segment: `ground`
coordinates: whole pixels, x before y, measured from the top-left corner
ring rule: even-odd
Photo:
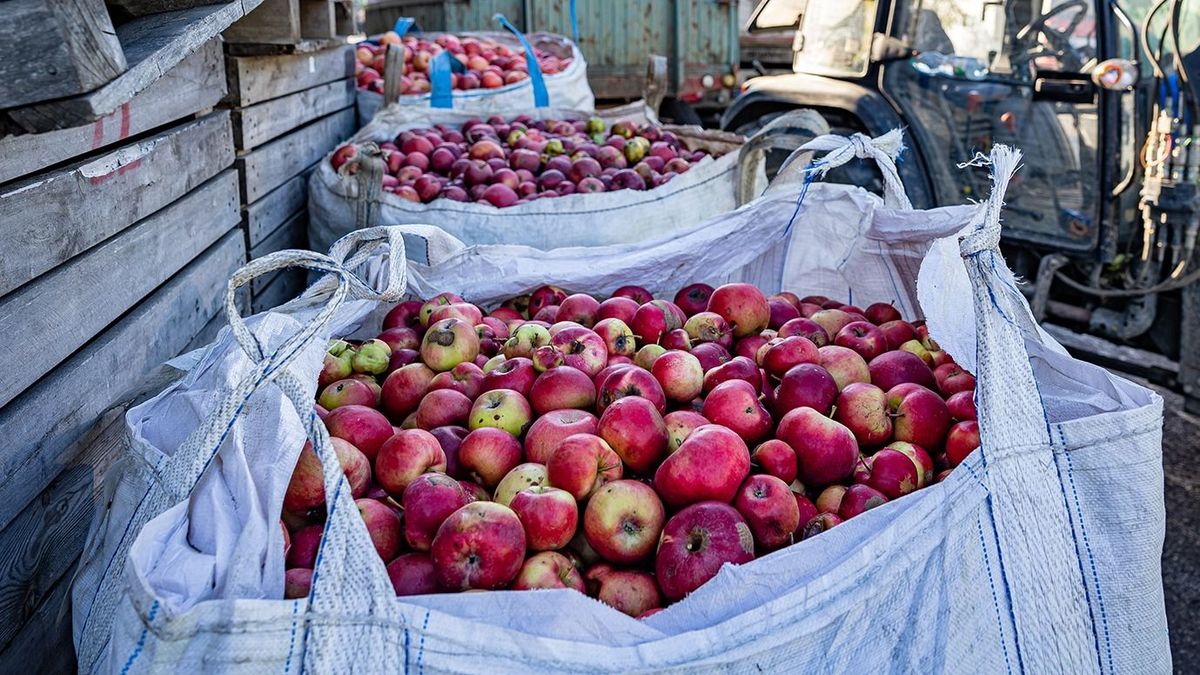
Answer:
[[[1163,554],[1163,577],[1167,615],[1175,673],[1200,673],[1200,465],[1197,461],[1200,448],[1200,417],[1183,412],[1183,400],[1178,394],[1155,387],[1165,400],[1163,451],[1167,516],[1167,531]]]

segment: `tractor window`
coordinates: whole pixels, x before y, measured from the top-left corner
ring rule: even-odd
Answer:
[[[794,71],[821,75],[854,77],[864,75],[868,67],[876,14],[876,0],[813,0],[808,3],[801,20],[801,33],[797,42],[798,47],[794,59]]]

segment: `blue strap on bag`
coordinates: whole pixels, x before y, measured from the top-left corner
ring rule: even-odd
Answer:
[[[432,108],[453,109],[453,88],[451,80],[451,72],[464,73],[466,69],[464,65],[447,51],[443,50],[434,56],[431,62],[430,69],[431,95],[430,104]]]
[[[402,36],[411,30],[421,31],[420,30],[413,17],[400,17],[396,19],[393,30],[397,34]]]
[[[577,47],[579,43],[579,32],[576,9],[576,0],[570,0],[569,8],[572,33],[572,38]]]
[[[497,14],[493,17],[504,28],[517,37],[524,49],[531,83],[533,88],[535,107],[541,108],[549,106],[548,92],[533,47],[526,38],[516,27],[511,24],[503,14]]]

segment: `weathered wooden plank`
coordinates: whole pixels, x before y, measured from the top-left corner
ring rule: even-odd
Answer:
[[[333,48],[307,54],[256,56],[226,56],[227,79],[229,83],[227,102],[240,107],[247,107],[333,81],[354,77],[354,50],[348,45],[341,45]]]
[[[8,117],[20,127],[32,133],[85,125],[110,114],[141,92],[247,12],[258,6],[263,0],[230,0],[224,2],[136,18],[120,26],[116,31],[129,66],[124,73],[104,86],[84,95],[45,102],[7,111]]]
[[[225,286],[232,273],[245,262],[244,236],[234,229],[123,318],[11,403],[0,409],[0,473],[0,528],[6,527],[63,469],[73,464],[79,454],[70,445],[95,422],[97,416],[159,364],[178,354],[217,312],[224,302]]]
[[[237,160],[237,164],[242,173],[244,204],[252,203],[315,163],[354,132],[356,117],[354,108],[350,107],[316,121],[258,148]]]
[[[112,238],[0,299],[0,335],[33,336],[37,339],[12,340],[0,354],[0,371],[10,374],[0,380],[0,407],[7,403],[87,342],[240,222],[239,195],[236,173],[232,167],[177,201]]]
[[[352,0],[333,0],[335,12],[335,29],[337,35],[346,36],[358,34],[359,30],[355,8]]]
[[[104,481],[111,466],[126,453],[124,414],[128,409],[157,394],[181,376],[182,372],[161,364],[129,391],[123,392],[118,398],[121,402],[102,413],[97,421],[72,444],[76,460],[53,480],[0,534],[0,665],[16,658],[23,667],[41,664],[28,672],[65,672],[55,667],[64,657],[48,654],[62,647],[73,658],[68,589],[96,507],[103,498]]]
[[[219,111],[80,163],[50,173],[14,182],[0,189],[0,241],[4,241],[4,255],[0,256],[0,296],[27,282],[155,212],[201,184],[232,163],[234,153],[228,111]]]
[[[273,232],[297,211],[304,209],[307,202],[307,187],[308,179],[316,165],[306,168],[303,173],[291,179],[262,198],[246,207],[244,221],[248,237],[248,244],[251,249],[259,244],[266,236]]]
[[[129,17],[138,17],[165,12],[191,8],[207,4],[213,4],[214,0],[104,0],[111,9],[116,10]]]
[[[253,294],[251,304],[252,312],[257,314],[280,305],[293,299],[303,292],[306,287],[306,273],[302,270],[289,270],[278,271],[269,284],[260,291]]]
[[[355,80],[349,78],[331,82],[233,112],[233,122],[235,145],[239,150],[250,150],[318,118],[354,105],[355,101]]]
[[[226,90],[221,44],[219,40],[211,40],[114,112],[90,124],[38,134],[13,135],[0,138],[0,184],[68,160],[107,147],[200,111],[213,108],[225,94]]]
[[[114,79],[126,70],[126,58],[102,0],[10,0],[3,5],[4,20],[0,23],[0,105],[7,108],[88,92]]]
[[[185,348],[179,352],[183,354],[207,346],[215,340],[222,328],[228,326],[229,322],[222,302],[221,309],[192,339]],[[250,308],[250,293],[248,287],[242,286],[235,295],[235,302],[242,315],[248,315]]]
[[[341,37],[326,39],[304,39],[295,43],[226,43],[226,55],[235,56],[269,56],[310,54],[344,46],[347,42]]]
[[[264,0],[261,5],[230,26],[224,33],[224,39],[231,43],[295,43],[301,39],[301,28],[299,4],[298,0]]]
[[[299,10],[301,29],[301,37],[306,38],[321,39],[334,38],[337,34],[334,6],[331,0],[299,0]]]
[[[249,258],[252,260],[280,250],[307,248],[307,211],[301,210],[293,215],[283,224],[259,243],[250,249]],[[270,284],[280,272],[270,274],[255,278],[250,283],[251,292],[252,296]]]

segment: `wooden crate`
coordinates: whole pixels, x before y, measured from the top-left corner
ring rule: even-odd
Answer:
[[[295,45],[311,40],[324,40],[352,34],[357,31],[352,12],[347,10],[340,0],[264,0],[259,7],[231,26],[224,33],[225,40],[232,44]]]
[[[251,150],[321,117],[352,107],[355,103],[355,81],[351,79],[341,79],[304,90],[246,108],[233,109],[233,128],[236,147],[240,150]]]
[[[351,107],[324,117],[260,147],[238,158],[236,164],[241,172],[243,201],[247,204],[251,204],[304,171],[334,149],[336,145],[353,135],[356,124],[355,109]]]
[[[37,133],[89,124],[113,113],[158,81],[162,76],[215,37],[235,21],[258,6],[264,0],[228,0],[139,17],[115,27],[115,35],[127,65],[119,75],[78,95],[56,94],[54,99],[22,104],[22,99],[0,95],[0,105],[11,108],[4,112],[3,127],[30,133]],[[14,79],[17,74],[4,71],[27,69],[28,54],[41,54],[10,34],[0,32],[0,71]],[[7,14],[10,5],[47,4],[51,0],[11,0],[5,3],[4,27],[19,25]],[[54,5],[83,5],[94,0],[55,0]],[[20,49],[20,58],[6,58],[4,49]],[[71,26],[71,30],[84,30],[77,26]]]
[[[232,229],[136,307],[16,399],[0,409],[0,433],[5,439],[5,451],[0,457],[0,546],[6,553],[0,560],[0,662],[30,672],[66,672],[73,669],[69,585],[93,516],[103,499],[105,472],[122,453],[123,406],[105,413],[115,402],[126,400],[148,373],[186,348],[212,321],[223,304],[227,279],[245,260],[244,240],[240,232]],[[162,389],[167,380],[159,379],[133,397],[139,400]]]
[[[225,102],[236,108],[245,108],[335,81],[355,77],[354,50],[347,44],[311,53],[275,55],[241,56],[230,55],[226,59],[226,72],[228,80],[228,93]]]

